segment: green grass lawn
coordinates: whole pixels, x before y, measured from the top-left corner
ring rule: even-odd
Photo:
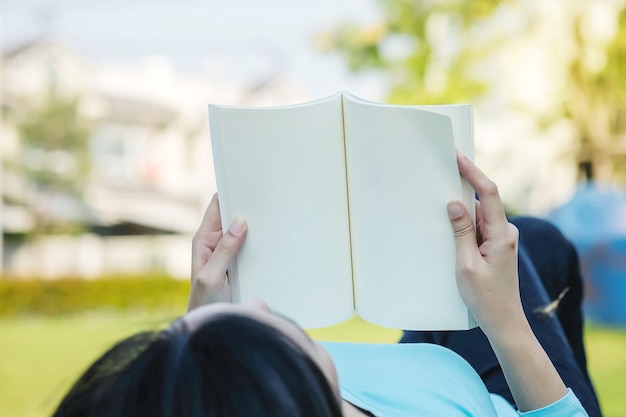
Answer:
[[[585,337],[588,357],[588,367],[605,417],[626,417],[626,328],[618,329],[602,328],[594,326],[588,326]]]
[[[158,314],[104,313],[48,318],[0,318],[0,415],[10,417],[41,417],[50,415],[60,399],[80,372],[94,359],[118,339],[143,329],[156,328],[167,322],[182,311]],[[624,402],[626,379],[626,330],[606,329],[591,326],[587,332],[587,339],[590,370],[604,410],[606,417],[626,417],[626,406]],[[399,332],[375,327],[358,320],[355,320],[332,328],[310,331],[313,337],[323,340],[377,342],[394,342],[399,336]]]

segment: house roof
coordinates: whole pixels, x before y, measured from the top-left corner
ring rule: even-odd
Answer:
[[[108,118],[113,121],[124,123],[142,124],[162,126],[171,123],[174,119],[178,118],[179,114],[175,109],[169,108],[155,102],[132,97],[125,97],[114,95],[103,95],[102,98],[106,104],[108,109]]]
[[[87,54],[72,46],[72,43],[65,40],[61,36],[50,34],[46,34],[31,39],[27,41],[7,47],[2,53],[5,62],[16,59],[20,56],[25,54],[39,50],[47,51],[52,50],[61,50],[73,56],[78,61],[86,65],[89,65],[91,61]]]

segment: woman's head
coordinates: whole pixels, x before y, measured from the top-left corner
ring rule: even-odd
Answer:
[[[270,312],[261,304],[247,305],[218,304],[199,308],[173,323],[168,329],[161,332],[142,333],[120,342],[96,362],[77,382],[59,406],[55,416],[155,416],[171,417],[244,416],[341,416],[335,369],[329,356],[321,346],[307,337],[296,325]]]

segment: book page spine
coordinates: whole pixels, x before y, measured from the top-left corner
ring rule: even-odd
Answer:
[[[453,125],[454,140],[456,148],[473,161],[475,157],[474,144],[474,127],[473,106],[468,104],[461,104],[457,105],[442,105],[414,106],[417,108],[449,116]],[[461,182],[461,200],[466,206],[472,217],[475,225],[476,218],[475,192],[469,183],[459,175]],[[478,325],[467,310],[467,318],[468,328],[472,328]]]
[[[347,151],[346,136],[345,113],[345,106],[344,93],[342,93],[341,108],[342,114],[341,118],[343,122],[342,124],[343,128],[343,136],[344,154],[345,168],[346,190],[347,190],[346,197],[346,205],[348,209],[348,213],[347,217],[348,221],[348,229],[350,238],[349,241],[350,246],[349,250],[350,254],[351,277],[352,289],[352,298],[353,308],[356,313],[356,303],[354,295],[355,294],[354,281],[354,266],[352,254],[352,237],[350,217],[350,198],[349,200],[350,188],[348,174],[348,164]]]
[[[462,125],[462,132],[455,132],[455,138],[466,136],[465,140],[461,140],[457,142],[458,149],[472,161],[475,161],[473,110],[473,106],[468,105],[466,106],[459,107],[459,111],[462,113],[459,118]],[[474,202],[475,198],[475,192],[471,185],[462,177],[463,199],[476,225],[475,206]]]
[[[473,106],[469,105],[460,108],[460,110],[463,114],[459,117],[463,125],[463,132],[459,132],[459,135],[467,134],[467,140],[463,141],[463,144],[458,148],[462,152],[473,162],[475,161],[474,130],[474,125]],[[464,203],[469,211],[475,226],[476,226],[476,214],[475,191],[468,181],[462,178],[462,188]],[[478,325],[468,308],[468,327],[469,329],[477,327]]]

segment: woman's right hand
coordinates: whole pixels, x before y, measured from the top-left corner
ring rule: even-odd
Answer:
[[[216,302],[231,302],[231,295],[227,272],[228,267],[244,243],[247,231],[247,224],[243,218],[239,217],[235,218],[225,234],[222,229],[218,197],[216,193],[206,210],[199,228],[193,237],[192,246],[192,262],[191,285],[188,307],[188,311],[206,304]]]

